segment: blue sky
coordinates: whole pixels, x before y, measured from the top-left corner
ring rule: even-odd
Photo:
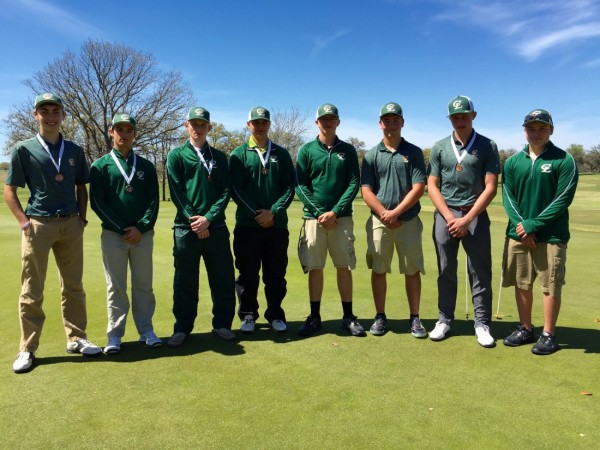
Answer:
[[[447,102],[458,93],[472,97],[478,114],[474,128],[498,142],[499,148],[520,148],[524,143],[521,125],[524,115],[535,107],[551,110],[555,124],[554,143],[564,148],[575,142],[588,148],[600,143],[600,0],[537,1],[521,0],[443,0],[215,1],[146,1],[142,2],[10,0],[0,8],[0,62],[0,118],[6,115],[10,107],[32,97],[22,81],[69,49],[77,51],[87,38],[116,42],[154,54],[163,70],[177,69],[192,88],[198,104],[210,109],[213,119],[231,129],[244,127],[249,108],[258,104],[282,111],[294,105],[308,114],[311,126],[317,105],[328,101],[338,106],[341,118],[339,137],[355,136],[365,141],[369,149],[382,137],[377,123],[380,105],[394,100],[403,106],[406,123],[402,136],[425,149],[452,131],[447,116]]]

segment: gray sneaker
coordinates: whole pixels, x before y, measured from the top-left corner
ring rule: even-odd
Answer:
[[[386,316],[385,314],[378,314],[375,316],[375,320],[373,324],[370,328],[370,333],[376,336],[381,336],[385,334],[386,330],[386,325],[387,321]]]
[[[426,329],[423,327],[419,317],[416,317],[412,319],[411,324],[411,335],[416,338],[421,338],[419,339],[426,338],[428,335]]]
[[[85,356],[98,356],[102,353],[102,349],[86,339],[80,338],[74,341],[69,341],[67,344],[66,351],[69,353],[79,353]]]
[[[237,338],[234,332],[226,328],[220,328],[218,329],[213,329],[212,332],[214,334],[222,339],[226,341],[231,341]]]
[[[347,329],[353,336],[361,337],[367,335],[364,329],[359,323],[356,316],[348,316],[343,319],[343,327]]]
[[[157,337],[153,330],[141,335],[139,341],[143,343],[148,347],[153,348],[157,348],[162,347],[163,343],[161,339]]]
[[[103,351],[106,355],[119,353],[121,349],[121,338],[112,336],[114,337],[108,337],[108,342]]]
[[[181,332],[176,332],[178,333],[174,333],[168,341],[167,344],[169,347],[174,348],[180,347],[184,342],[187,336],[185,333]]]

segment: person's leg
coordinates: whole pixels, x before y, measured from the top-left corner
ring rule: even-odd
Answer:
[[[19,312],[21,335],[19,347],[21,352],[27,352],[34,353],[38,348],[41,334],[45,319],[45,315],[43,311],[44,291],[47,269],[49,252],[57,234],[54,226],[46,222],[38,221],[32,218],[28,234],[23,233],[21,246],[22,262],[21,282],[22,286],[19,298]]]
[[[560,310],[562,287],[565,283],[566,262],[567,254],[567,245],[562,243],[552,244],[546,244],[544,243],[537,246],[534,252],[534,262],[539,272],[540,281],[542,285],[543,299],[544,323],[543,331],[548,334],[554,335],[555,328]]]
[[[274,228],[267,230],[263,230],[261,242],[262,275],[267,305],[264,315],[265,319],[269,322],[276,320],[286,321],[285,313],[281,305],[287,291],[286,273],[288,262],[287,252],[289,244],[289,233],[288,229]]]
[[[235,282],[235,288],[239,302],[238,313],[240,320],[243,320],[246,315],[252,315],[255,321],[259,316],[258,311],[259,307],[257,297],[259,282],[259,273],[261,265],[261,242],[260,229],[247,227],[236,227],[234,230],[233,249],[235,257],[235,265],[239,274]]]
[[[377,273],[373,270],[371,273],[371,283],[372,291],[376,312],[376,314],[385,314],[385,308],[387,288],[387,273]]]
[[[308,277],[309,299],[312,302],[321,302],[324,280],[323,269],[313,269],[309,271]]]
[[[544,324],[543,331],[551,335],[554,335],[554,333],[561,305],[561,297],[554,296],[544,293],[543,296],[543,302]]]
[[[199,280],[199,267],[201,251],[200,241],[195,233],[188,229],[175,228],[174,233],[174,263],[173,300],[173,313],[175,318],[174,329],[174,334],[179,333],[189,334],[193,329],[195,319],[197,315]]]
[[[419,316],[421,292],[421,273],[425,273],[424,266],[424,261],[422,249],[422,238],[423,224],[419,217],[417,216],[403,223],[401,227],[396,230],[394,242],[398,256],[400,273],[405,274],[405,287],[411,318]]]
[[[411,275],[405,275],[405,287],[411,316],[418,316],[419,314],[421,293],[421,279],[420,272],[417,272]]]
[[[387,273],[391,272],[391,262],[393,257],[395,232],[386,227],[376,216],[371,215],[367,221],[366,225],[367,241],[367,252],[366,256],[367,266],[371,271],[371,284],[374,303],[376,311],[376,315],[385,315],[385,309],[387,289]]]
[[[448,324],[454,319],[454,314],[456,305],[457,289],[457,257],[460,241],[452,237],[448,231],[447,227],[447,223],[441,215],[436,211],[434,216],[433,239],[437,257],[438,273],[437,283],[438,289],[438,304],[439,314],[438,321],[443,323]]]
[[[129,254],[129,245],[125,242],[120,234],[104,229],[101,233],[101,242],[102,258],[107,287],[107,307],[108,319],[107,334],[108,338],[114,337],[121,338],[124,336],[127,316],[130,308],[130,304],[127,292],[127,278]]]
[[[86,295],[82,284],[83,272],[83,241],[84,225],[78,216],[64,220],[60,220],[61,228],[60,238],[53,244],[53,250],[60,276],[62,291],[62,311],[64,328],[69,341],[75,341],[81,338],[87,340],[86,329],[87,324],[86,301]]]
[[[353,297],[353,286],[352,273],[350,269],[346,267],[336,267],[337,275],[337,283],[338,289],[340,296],[342,302],[352,303]]]
[[[528,330],[532,330],[532,316],[533,294],[533,290],[529,289],[522,289],[518,287],[515,287],[515,295],[520,324]]]
[[[131,247],[129,254],[129,259],[131,274],[132,308],[132,314],[138,333],[142,335],[154,330],[152,320],[156,306],[156,302],[155,295],[153,291],[153,244],[154,230],[150,230],[143,234],[141,240],[135,245]]]
[[[212,323],[213,329],[218,329],[225,328],[230,330],[235,313],[235,278],[233,258],[230,247],[229,232],[227,228],[223,227],[212,231],[210,237],[205,240],[204,244],[203,255],[209,284],[211,291],[211,295],[213,306],[212,310],[213,316]]]

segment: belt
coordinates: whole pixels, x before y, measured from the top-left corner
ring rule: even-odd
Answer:
[[[469,205],[465,206],[449,206],[449,209],[452,209],[457,210],[462,212],[466,212],[470,211],[473,207],[475,205]]]
[[[65,214],[57,213],[57,214],[45,216],[29,216],[32,218],[37,220],[42,219],[57,219],[70,218],[75,217],[79,215],[78,213],[73,213]]]

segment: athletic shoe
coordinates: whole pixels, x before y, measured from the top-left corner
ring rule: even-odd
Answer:
[[[213,328],[212,333],[224,340],[226,341],[230,341],[235,339],[236,337],[235,333],[232,331],[228,329],[223,327],[224,328],[214,329]]]
[[[300,328],[298,333],[302,336],[311,336],[317,331],[321,329],[321,320],[320,316],[309,315],[303,324]]]
[[[425,328],[423,326],[419,318],[420,317],[416,317],[411,320],[411,335],[416,338],[426,338],[427,336],[427,332]]]
[[[69,353],[79,353],[85,356],[98,356],[102,353],[102,349],[86,339],[80,338],[75,341],[68,341],[66,351]]]
[[[509,336],[505,338],[503,342],[505,346],[515,347],[520,346],[526,344],[535,342],[535,336],[533,330],[533,326],[531,330],[529,330],[525,327],[523,325],[519,325]]]
[[[120,352],[121,348],[121,338],[117,337],[110,337],[109,336],[107,345],[104,348],[103,352],[108,355],[109,354],[115,354]]]
[[[25,373],[32,370],[35,357],[33,352],[19,352],[17,357],[13,364],[13,369],[14,373],[20,374],[21,373]]]
[[[274,319],[271,323],[272,328],[275,332],[282,333],[286,331],[287,330],[287,326],[285,322],[284,321],[279,319]]]
[[[361,337],[367,335],[364,329],[359,323],[356,316],[349,316],[344,318],[343,319],[343,327],[347,329],[354,336]]]
[[[187,336],[184,332],[178,332],[173,334],[169,340],[167,341],[167,345],[172,348],[176,348],[181,346],[184,342]]]
[[[386,316],[385,314],[376,314],[374,323],[373,324],[370,328],[370,333],[376,336],[381,336],[385,334],[386,330],[386,325],[387,321]]]
[[[255,327],[255,323],[254,316],[251,314],[245,316],[243,321],[240,327],[240,332],[249,334],[254,332]]]
[[[157,337],[153,330],[141,335],[139,341],[145,344],[147,347],[156,348],[162,347],[163,343],[161,339]]]
[[[534,345],[532,349],[532,353],[539,355],[548,355],[553,353],[560,349],[559,348],[556,337],[553,335],[546,335],[542,334],[535,345]]]
[[[475,331],[479,345],[486,348],[490,348],[495,347],[496,343],[493,337],[491,336],[489,328],[487,325],[480,325],[475,327]]]
[[[435,328],[430,332],[429,337],[432,341],[439,341],[443,340],[446,336],[446,335],[450,330],[450,326],[447,324],[439,321],[437,322],[436,323]]]

